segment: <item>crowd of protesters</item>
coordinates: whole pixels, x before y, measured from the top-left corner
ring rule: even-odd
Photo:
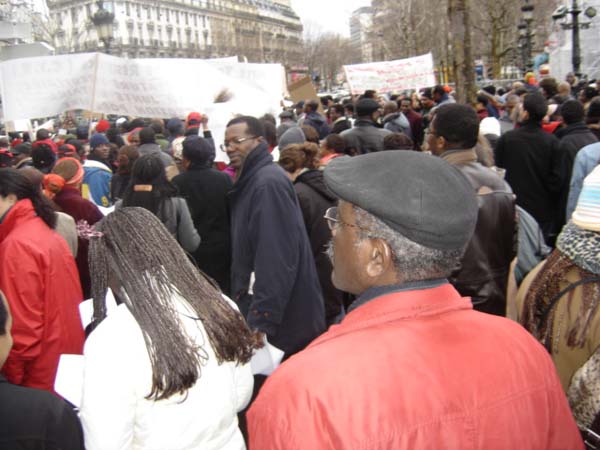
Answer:
[[[451,87],[439,85],[416,92],[386,93],[367,91],[357,97],[308,99],[263,117],[237,116],[228,122],[221,147],[230,162],[221,163],[207,115],[192,111],[186,118],[117,118],[58,132],[44,129],[0,138],[0,418],[0,448],[123,449],[363,449],[472,448],[581,449],[600,440],[600,95],[594,83],[528,76],[510,86],[484,86],[472,104],[459,104]],[[61,354],[83,354],[81,405],[62,399],[55,384]],[[283,353],[283,362],[271,375],[253,369],[253,355],[274,347]],[[94,308],[90,317],[80,317],[79,305],[90,298]]]

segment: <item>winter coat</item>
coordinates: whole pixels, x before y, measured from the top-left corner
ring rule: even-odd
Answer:
[[[330,129],[325,118],[317,112],[311,112],[305,116],[303,124],[311,126],[317,131],[319,135],[319,139],[323,139],[330,133]]]
[[[17,202],[6,215],[0,225],[0,288],[5,294],[11,309],[13,320],[12,333],[14,344],[2,371],[10,383],[52,391],[60,354],[81,354],[84,338],[78,307],[83,298],[75,261],[64,239],[51,229],[37,216],[29,199],[24,199]]]
[[[347,149],[356,149],[360,154],[364,154],[384,150],[383,142],[385,136],[393,133],[391,131],[377,127],[373,121],[362,119],[357,119],[352,129],[344,131],[340,135],[345,139]]]
[[[111,198],[113,202],[117,202],[117,201],[122,199],[125,192],[128,186],[131,176],[130,174],[124,175],[117,173],[115,173],[112,178],[111,183]]]
[[[186,449],[242,450],[246,447],[241,433],[238,428],[237,413],[247,405],[252,394],[253,380],[250,364],[239,364],[235,362],[218,362],[201,320],[195,319],[196,313],[175,295],[173,304],[185,332],[194,344],[202,348],[202,357],[196,383],[183,394],[175,394],[167,399],[156,401],[146,398],[152,388],[152,367],[141,328],[125,304],[121,304],[99,324],[86,341],[84,352],[85,362],[82,402],[80,412],[87,450],[130,449],[142,450],[147,449],[181,450]]]
[[[83,198],[79,190],[66,186],[53,199],[63,212],[71,216],[77,224],[81,221],[86,221],[89,225],[93,225],[102,219],[103,215],[95,204]],[[77,266],[84,298],[91,298],[91,284],[88,261],[88,248],[89,240],[78,238],[78,253],[76,259]]]
[[[551,360],[545,350],[519,325],[506,319],[473,311],[469,298],[463,298],[447,283],[428,288],[425,282],[416,282],[410,290],[390,291],[383,287],[364,292],[371,300],[351,311],[342,322],[311,343],[307,349],[284,363],[268,378],[248,414],[250,448],[263,450],[380,449],[476,449],[583,450],[582,442]]]
[[[571,177],[576,156],[580,149],[586,146],[599,142],[596,137],[583,122],[572,124],[561,130],[559,149],[560,155],[562,160],[561,165],[561,173],[562,185],[560,193],[557,214],[557,222],[560,230],[566,222],[566,214]]]
[[[177,197],[171,197],[166,199],[161,205],[156,215],[161,221],[165,227],[177,241],[186,252],[194,252],[198,247],[201,241],[201,237],[195,228],[187,204],[184,199]],[[122,201],[115,203],[115,208],[118,209],[124,206]]]
[[[97,161],[88,159],[83,163],[84,173],[84,177],[82,187],[82,197],[95,203],[95,204],[103,207],[107,207],[111,205],[110,185],[112,176],[112,170],[104,163]]]
[[[556,221],[557,202],[562,183],[560,166],[561,162],[558,139],[554,136],[544,132],[539,124],[528,123],[521,127],[503,134],[498,141],[495,153],[495,161],[497,166],[506,169],[505,178],[516,196],[516,203],[533,216],[541,227],[547,240],[558,232]]]
[[[297,352],[325,330],[323,299],[310,246],[295,190],[283,170],[273,162],[266,144],[262,143],[248,154],[240,175],[229,195],[231,211],[232,264],[231,269],[231,292],[242,313],[247,319],[249,326],[267,334],[268,341],[289,355]]]
[[[573,212],[575,209],[583,186],[583,182],[586,176],[589,175],[600,162],[600,143],[595,143],[581,149],[576,155],[571,175],[569,193],[565,219],[570,220]]]
[[[55,450],[84,450],[82,428],[76,413],[66,402],[50,393],[42,390],[27,388],[9,383],[4,377],[0,376],[0,424],[0,449],[7,450],[38,450],[42,449]]]
[[[229,213],[227,207],[227,195],[233,184],[230,176],[209,167],[191,168],[173,179],[173,184],[177,186],[180,196],[186,200],[194,226],[202,240],[199,246],[192,254],[200,269],[217,281],[223,292],[229,294],[231,254],[230,229]]]
[[[397,112],[385,116],[382,121],[384,128],[394,133],[403,133],[407,136],[412,139],[413,137],[409,121],[403,113]]]
[[[451,275],[450,281],[462,296],[471,298],[475,310],[505,317],[506,311],[506,293],[510,264],[516,255],[517,241],[517,229],[515,209],[515,198],[509,187],[497,173],[477,162],[477,156],[473,150],[450,150],[440,156],[458,169],[469,181],[477,195],[478,205],[478,216],[475,230],[461,260],[460,268]]]
[[[299,202],[311,247],[324,299],[326,324],[331,324],[341,312],[343,301],[343,293],[335,288],[331,279],[332,269],[332,264],[326,253],[327,247],[332,237],[331,232],[324,216],[327,209],[337,204],[337,199],[329,190],[324,181],[323,172],[319,170],[309,170],[299,175],[294,182],[294,187],[298,196]]]
[[[554,317],[553,324],[556,341],[555,345],[550,353],[555,365],[563,387],[566,392],[569,388],[573,375],[592,356],[596,349],[600,348],[600,311],[596,311],[590,319],[591,323],[583,347],[570,347],[567,342],[569,336],[568,332],[580,317],[580,310],[583,300],[583,285],[575,288],[571,292],[562,296],[549,314],[550,317]],[[528,293],[536,277],[548,269],[546,261],[542,261],[539,265],[532,270],[525,278],[519,289],[516,300],[516,307],[518,315],[518,321],[521,322],[524,314],[523,307]],[[565,273],[565,279],[559,283],[559,291],[574,283],[576,283],[582,279],[574,268]]]

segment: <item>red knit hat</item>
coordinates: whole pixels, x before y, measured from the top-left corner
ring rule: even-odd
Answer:
[[[96,132],[99,133],[103,133],[107,131],[110,127],[110,124],[108,120],[104,119],[103,119],[99,121],[96,126]]]

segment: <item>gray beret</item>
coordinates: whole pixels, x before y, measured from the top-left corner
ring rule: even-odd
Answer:
[[[444,250],[463,249],[470,239],[476,224],[478,208],[475,192],[468,180],[455,168],[441,159],[423,153],[402,151],[386,151],[352,157],[342,157],[332,160],[325,168],[324,175],[327,186],[338,197],[367,211],[410,240],[429,248]]]

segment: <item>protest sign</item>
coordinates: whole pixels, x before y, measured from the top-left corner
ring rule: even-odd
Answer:
[[[404,90],[415,89],[435,85],[434,67],[432,53],[411,58],[392,61],[370,63],[344,66],[346,77],[352,94],[361,94],[370,89],[380,92],[398,92]]]
[[[305,77],[296,81],[288,86],[289,93],[291,98],[294,103],[296,103],[310,99],[316,100],[319,105],[319,112],[324,113],[321,103],[310,77]]]

